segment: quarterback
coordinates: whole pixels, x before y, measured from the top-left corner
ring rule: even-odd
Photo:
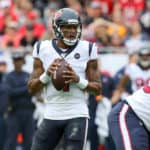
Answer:
[[[28,83],[29,91],[33,94],[43,91],[44,93],[44,98],[46,106],[44,114],[44,119],[37,131],[33,140],[32,146],[31,150],[53,150],[58,144],[61,138],[63,137],[62,145],[62,149],[67,150],[67,149],[76,150],[83,150],[85,147],[87,133],[89,113],[88,112],[87,101],[86,103],[88,91],[98,95],[101,91],[101,84],[99,80],[98,61],[97,48],[95,44],[80,40],[82,29],[82,25],[79,16],[77,12],[69,8],[64,8],[57,11],[54,16],[52,21],[53,29],[56,37],[55,39],[42,41],[34,46],[33,52],[34,64],[33,68],[33,72],[30,79]],[[69,85],[67,89],[57,90],[54,86],[52,82],[52,78],[57,69],[60,65],[60,61],[57,61],[63,58],[69,64],[66,71],[64,71],[62,75],[65,80],[65,84]]]

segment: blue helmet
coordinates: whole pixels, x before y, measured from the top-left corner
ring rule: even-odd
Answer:
[[[79,40],[81,36],[82,28],[80,17],[78,13],[74,10],[70,8],[64,8],[62,9],[61,9],[56,12],[52,21],[52,24],[55,35],[57,39],[59,39],[63,40],[63,41],[66,45],[71,46],[75,45],[78,40]],[[77,31],[75,39],[68,39],[64,37],[64,34],[62,30],[61,31],[61,26],[66,26],[68,25],[76,25],[77,27]]]
[[[150,66],[150,48],[141,48],[138,53],[139,59],[138,57],[138,62],[140,65],[141,66],[144,68],[149,68]]]

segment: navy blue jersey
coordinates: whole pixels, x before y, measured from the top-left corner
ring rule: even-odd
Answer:
[[[19,72],[18,72],[13,71],[9,73],[6,78],[6,84],[8,85],[9,89],[9,99],[10,105],[13,109],[17,110],[18,109],[24,109],[22,108],[29,109],[33,109],[34,107],[33,103],[31,102],[32,100],[31,101],[32,96],[30,95],[28,91],[27,82],[29,78],[29,74],[28,73],[23,71]]]
[[[125,67],[122,67],[122,68],[118,70],[114,76],[114,85],[117,85],[118,83],[125,73]],[[131,81],[130,80],[126,87],[126,91],[129,93],[132,93],[131,85]]]
[[[108,98],[111,98],[113,90],[114,90],[114,82],[113,78],[109,75],[106,74],[102,72],[101,74],[102,88],[102,95]]]
[[[7,105],[8,101],[8,90],[7,86],[4,82],[3,80],[5,75],[1,73],[0,74],[0,115],[3,115],[6,110]]]

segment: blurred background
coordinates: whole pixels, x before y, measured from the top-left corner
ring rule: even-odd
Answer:
[[[82,39],[87,40],[91,42],[95,42],[98,47],[99,58],[100,64],[100,72],[102,72],[108,77],[112,79],[111,81],[114,82],[115,75],[122,67],[133,61],[134,63],[134,55],[138,52],[140,48],[146,47],[150,47],[150,0],[0,0],[0,71],[7,74],[14,69],[12,54],[17,51],[24,54],[25,63],[22,68],[29,73],[33,72],[32,71],[32,61],[33,63],[32,54],[33,46],[36,42],[40,40],[51,39],[54,37],[52,29],[51,20],[55,11],[61,8],[65,7],[69,7],[76,10],[80,15],[82,22]],[[22,134],[19,133],[16,140],[18,145],[23,142]],[[102,143],[98,143],[100,150],[107,149]],[[35,104],[40,113],[43,106]],[[107,77],[103,80],[109,83],[111,88],[111,84]],[[105,95],[108,99],[112,96],[107,93]],[[37,120],[39,116],[35,113],[36,114],[33,119]],[[0,133],[2,136],[2,130],[3,132],[5,127],[0,129]],[[17,146],[18,150],[24,149],[24,148]],[[97,108],[93,107],[94,115]],[[95,150],[98,149],[93,147],[91,150]],[[113,148],[107,148],[109,150],[113,150]],[[2,112],[3,116],[6,113]],[[113,90],[112,87],[109,92]],[[0,119],[0,125],[2,122]],[[4,150],[1,147],[0,150]],[[8,117],[4,117],[4,119]]]
[[[118,68],[124,65],[127,61],[129,55],[144,46],[150,46],[150,1],[148,0],[21,0],[0,0],[0,56],[4,56],[8,64],[8,71],[12,70],[11,61],[9,55],[14,51],[24,51],[27,57],[27,63],[32,64],[32,58],[30,58],[32,51],[34,43],[39,40],[49,39],[53,38],[53,33],[51,23],[51,19],[55,11],[63,7],[69,7],[75,9],[80,15],[83,24],[82,35],[82,39],[84,39],[92,42],[96,42],[99,48],[99,52],[101,59],[102,68],[107,69],[110,73],[114,74]],[[31,65],[25,68],[30,72],[32,70]],[[113,67],[109,66],[111,60],[111,66],[113,62],[114,63]]]

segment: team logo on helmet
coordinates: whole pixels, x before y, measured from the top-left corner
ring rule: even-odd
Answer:
[[[79,40],[81,36],[82,28],[81,24],[80,17],[77,12],[70,8],[63,8],[56,12],[52,21],[53,28],[55,35],[57,39],[61,39],[66,45],[71,46],[75,45],[78,40]],[[68,38],[65,37],[61,27],[63,25],[65,26],[70,25],[76,25],[77,30],[76,33],[76,37],[75,35],[74,39]]]
[[[56,12],[54,18],[57,19],[62,15],[62,11],[60,10]]]

